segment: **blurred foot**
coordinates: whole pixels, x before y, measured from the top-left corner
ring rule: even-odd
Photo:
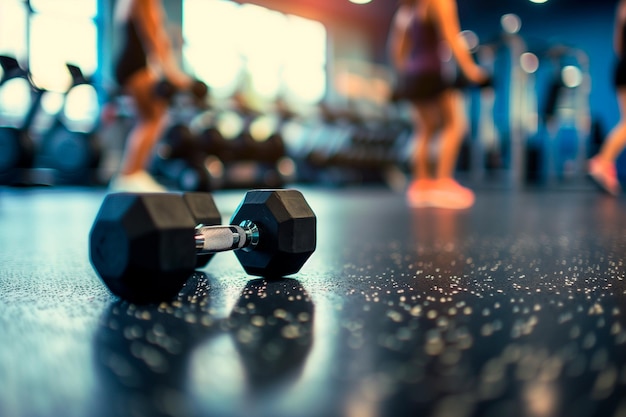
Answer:
[[[418,208],[429,207],[431,206],[430,199],[430,190],[432,189],[434,181],[430,179],[417,179],[411,182],[407,190],[406,195],[407,202],[410,207]]]
[[[467,188],[462,186],[456,181],[450,178],[436,180],[430,192],[430,205],[434,207],[452,209],[466,209],[472,207],[475,201],[475,196],[474,192]]]
[[[109,185],[109,190],[116,192],[165,192],[168,190],[156,181],[150,174],[145,171],[139,171],[132,174],[124,175],[118,175],[112,179]]]
[[[592,179],[605,191],[613,196],[617,196],[620,194],[621,190],[620,184],[617,175],[615,165],[596,156],[592,158],[588,161],[588,172]]]

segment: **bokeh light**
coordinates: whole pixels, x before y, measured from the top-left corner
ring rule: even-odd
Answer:
[[[539,66],[539,60],[537,56],[533,53],[529,52],[524,52],[520,57],[520,66],[525,72],[530,74],[534,73],[538,70]]]
[[[14,125],[24,118],[31,104],[31,89],[28,81],[24,78],[14,78],[5,82],[0,89],[0,115],[2,119],[0,124],[7,125]]]
[[[577,67],[572,65],[568,65],[563,67],[561,71],[561,75],[563,83],[566,87],[573,88],[580,86],[582,82],[583,78],[582,71]]]
[[[514,14],[510,13],[502,16],[500,22],[503,29],[506,33],[511,34],[515,34],[519,32],[522,26],[522,23],[520,17]]]
[[[463,30],[460,34],[468,49],[468,50],[473,51],[477,50],[479,46],[479,38],[477,34],[473,31],[469,30]]]

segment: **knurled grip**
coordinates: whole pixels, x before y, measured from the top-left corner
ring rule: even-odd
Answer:
[[[235,225],[229,225],[227,226],[210,226],[197,228],[195,237],[196,241],[196,248],[199,253],[212,253],[240,249],[246,246],[246,232],[242,227]]]

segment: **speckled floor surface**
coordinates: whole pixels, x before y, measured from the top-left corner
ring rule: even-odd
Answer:
[[[85,190],[0,190],[0,417],[47,416],[213,416],[321,417],[432,416],[436,417],[505,416],[626,417],[626,199],[612,199],[594,191],[479,191],[476,206],[466,211],[406,208],[403,196],[383,189],[334,189],[300,188],[318,216],[318,249],[299,273],[282,281],[266,281],[246,276],[232,253],[217,254],[206,269],[194,273],[175,300],[147,306],[129,304],[109,295],[88,261],[88,232],[104,194]],[[216,193],[218,206],[227,220],[244,194],[238,191]]]

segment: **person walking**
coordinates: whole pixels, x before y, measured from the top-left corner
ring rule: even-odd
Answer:
[[[461,94],[443,74],[442,43],[447,43],[460,69],[469,82],[479,84],[486,82],[488,77],[485,71],[475,63],[460,35],[460,24],[455,0],[401,0],[392,22],[389,37],[389,47],[392,62],[398,76],[396,99],[410,102],[411,114],[414,127],[415,152],[413,156],[413,178],[407,190],[407,203],[413,207],[433,206],[454,209],[470,208],[475,202],[474,192],[460,184],[453,178],[460,147],[468,128]],[[438,133],[440,144],[434,170],[430,170],[430,146]]]

